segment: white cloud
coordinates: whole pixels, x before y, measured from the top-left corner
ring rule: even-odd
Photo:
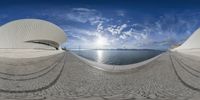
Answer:
[[[94,9],[82,8],[72,8],[73,11],[77,11],[90,12],[96,12],[96,10]]]
[[[124,32],[122,33],[128,36],[132,36],[133,32],[133,31],[132,27],[130,30]]]
[[[140,40],[141,39],[138,35],[134,35],[134,37],[136,40]]]
[[[64,20],[65,22],[69,21],[73,28],[66,28],[66,32],[70,32],[66,34],[73,36],[73,34],[75,38],[83,38],[86,40],[87,37],[93,37],[97,36],[97,34],[105,35],[105,34],[109,37],[109,41],[112,43],[118,42],[118,44],[125,41],[130,41],[130,44],[138,44],[138,46],[144,45],[153,44],[153,40],[159,41],[163,41],[166,37],[170,36],[175,40],[177,36],[178,36],[182,39],[185,39],[185,37],[190,35],[199,25],[199,23],[200,13],[195,12],[191,14],[191,11],[185,12],[181,13],[183,14],[174,13],[176,14],[165,14],[161,16],[153,22],[145,21],[140,24],[131,22],[131,21],[135,21],[133,19],[129,19],[125,22],[119,18],[124,18],[120,16],[125,16],[126,12],[122,11],[124,10],[113,11],[113,14],[119,16],[117,17],[117,21],[114,17],[112,18],[108,18],[103,16],[100,11],[96,10],[97,9],[79,8],[68,8],[61,11],[56,11],[49,10],[44,15],[57,20],[62,21]],[[71,24],[71,21],[74,22],[86,23],[90,28],[88,31],[87,27],[83,26],[77,26],[82,28],[76,28],[76,24],[75,25]],[[182,35],[177,35],[178,32],[182,34]],[[3,16],[0,15],[0,18],[5,17]],[[80,35],[76,34],[73,33],[80,33]],[[92,28],[93,28],[93,30],[89,30]],[[42,14],[41,12],[40,15]],[[187,14],[190,13],[189,15]],[[89,26],[91,25],[92,27]],[[161,42],[164,43],[166,42]]]
[[[98,23],[100,24],[97,25],[97,27],[96,31],[100,33],[102,33],[104,31],[103,22],[102,21]]]
[[[38,15],[47,16],[51,15],[51,17],[56,19],[57,20],[64,21],[62,20],[67,21],[71,21],[83,23],[90,23],[92,25],[97,25],[103,21],[105,22],[110,20],[109,19],[102,17],[101,12],[98,11],[94,9],[84,8],[70,8],[69,10],[69,8],[64,10],[58,11],[54,11],[54,9],[49,9],[44,11],[46,12],[39,12]]]
[[[123,34],[119,36],[121,39],[126,39],[127,37],[127,36]]]
[[[110,19],[103,17],[102,16],[100,12],[94,9],[82,8],[72,8],[65,17],[65,19],[79,22],[83,23],[87,23],[87,22],[91,24],[92,25],[98,25],[100,26],[101,24],[101,27],[103,22],[107,22],[111,20]]]
[[[111,32],[112,36],[113,35],[121,34],[124,29],[128,26],[127,24],[124,24],[120,25],[116,26],[118,25],[112,25],[106,29],[109,30],[107,31]]]
[[[143,39],[147,39],[147,34],[143,33],[141,33],[142,40]]]
[[[98,34],[98,33],[92,30],[85,29],[81,28],[79,28],[68,26],[62,26],[64,27],[64,31],[68,33],[66,34],[73,35],[75,34],[73,33],[79,34],[85,36],[97,36]]]
[[[66,19],[79,22],[83,23],[90,22],[95,19],[97,18],[95,18],[98,14],[98,12],[97,11],[93,9],[81,8],[72,8],[68,14],[65,15]]]

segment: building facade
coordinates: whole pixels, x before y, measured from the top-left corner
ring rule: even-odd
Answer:
[[[59,49],[62,43],[66,42],[66,39],[65,32],[60,28],[56,25],[47,21],[38,19],[19,19],[21,20],[17,20],[13,21],[1,26],[0,29],[0,49]]]

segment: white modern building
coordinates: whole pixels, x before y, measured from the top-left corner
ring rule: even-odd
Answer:
[[[19,19],[21,20],[17,20],[13,21],[1,26],[0,29],[0,49],[59,49],[62,43],[66,42],[66,39],[65,32],[60,28],[56,25],[47,21],[36,19]]]
[[[200,49],[200,28],[196,30],[184,43],[180,46],[174,49],[175,50],[189,50]]]

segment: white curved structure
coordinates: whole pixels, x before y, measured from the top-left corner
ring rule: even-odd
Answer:
[[[34,48],[51,49],[58,49],[60,45],[66,41],[66,37],[64,31],[56,25],[47,21],[36,19],[20,19],[22,20],[18,20],[10,22],[0,27],[0,46],[1,50],[3,48],[14,49],[12,48],[19,49],[25,49],[23,48],[30,49]]]
[[[172,50],[187,50],[196,49],[200,49],[200,28],[196,30],[184,43],[180,46]]]

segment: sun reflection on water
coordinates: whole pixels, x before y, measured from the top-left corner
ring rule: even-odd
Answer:
[[[101,50],[97,50],[97,62],[102,62],[103,60],[103,51]]]

